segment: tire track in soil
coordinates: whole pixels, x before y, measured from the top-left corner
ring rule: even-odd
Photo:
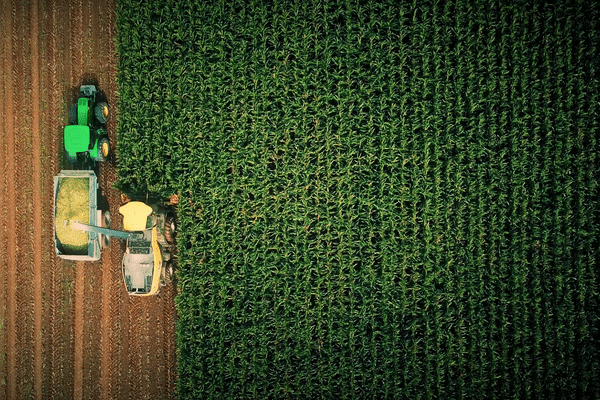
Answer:
[[[164,379],[164,365],[161,364],[153,365],[153,360],[165,360],[165,355],[163,352],[163,348],[160,344],[162,341],[160,337],[162,332],[164,332],[164,322],[161,313],[161,308],[162,302],[160,296],[153,299],[149,314],[148,315],[148,335],[149,333],[148,347],[152,353],[148,361],[148,365],[147,366],[149,375],[148,380],[150,386],[155,392],[166,393],[166,387]],[[163,286],[158,296],[162,295]]]
[[[113,398],[111,391],[110,369],[112,349],[111,342],[113,340],[111,317],[113,310],[110,293],[112,282],[112,245],[103,251],[102,262],[103,267],[101,279],[102,292],[101,303],[101,317],[100,334],[101,332],[100,345],[101,350],[100,359],[100,399]]]
[[[86,287],[84,299],[84,322],[85,320],[83,343],[84,350],[83,357],[83,397],[87,399],[95,398],[99,398],[100,394],[100,361],[98,356],[102,354],[100,339],[100,318],[101,296],[99,296],[101,290],[102,272],[103,264],[95,263],[88,263],[85,272],[85,283]]]
[[[34,390],[36,399],[42,399],[42,250],[42,202],[41,197],[42,191],[41,160],[40,156],[42,144],[40,134],[41,127],[40,118],[40,72],[38,30],[40,24],[38,4],[38,0],[32,0],[31,7],[30,39],[31,49],[31,74],[32,96],[31,100],[32,110],[32,154],[33,210],[33,267],[34,277],[33,281],[34,307]]]
[[[164,363],[157,363],[157,360],[165,360],[165,356],[163,353],[163,347],[159,344],[166,339],[162,336],[164,331],[162,309],[163,300],[161,297],[164,286],[157,296],[145,299],[146,310],[145,315],[146,320],[144,332],[146,341],[143,344],[143,348],[146,354],[145,363],[143,367],[146,372],[144,376],[147,393],[166,393],[166,389],[164,379]]]
[[[2,213],[6,229],[1,233],[6,253],[4,258],[7,262],[6,272],[2,276],[6,289],[2,291],[2,337],[2,351],[7,357],[3,360],[1,373],[3,378],[0,382],[5,398],[15,398],[16,394],[15,363],[15,322],[16,306],[15,302],[16,292],[15,255],[16,245],[15,222],[16,217],[15,213],[16,205],[14,189],[15,185],[14,167],[15,147],[14,108],[14,91],[13,46],[13,8],[12,3],[10,7],[2,7],[1,14],[2,21],[0,28],[2,33],[3,53],[3,67],[2,71],[4,131],[2,135],[2,166],[6,172],[2,178],[3,187],[2,194]]]
[[[30,23],[30,2],[15,2],[13,6],[13,68],[15,68],[14,104],[15,116],[15,169],[9,172],[15,175],[16,214],[15,225],[17,241],[15,264],[11,267],[15,269],[16,281],[15,312],[15,345],[16,349],[15,378],[16,388],[15,393],[18,398],[33,398],[35,377],[34,358],[35,341],[34,336],[33,283],[33,258],[31,245],[32,241],[32,187],[28,184],[32,173],[31,152],[31,124],[32,116],[30,107],[31,101],[31,82],[28,78],[30,73],[30,36],[29,27]]]
[[[73,399],[83,399],[83,333],[84,323],[83,317],[85,289],[85,268],[87,268],[89,263],[78,261],[75,266],[75,298],[73,338],[74,344],[74,349],[73,395]]]
[[[129,342],[127,333],[129,332],[128,298],[122,284],[122,272],[120,266],[122,255],[122,251],[114,251],[115,247],[120,250],[120,246],[113,239],[111,256],[112,266],[119,266],[112,269],[111,302],[115,307],[111,315],[114,325],[111,357],[118,360],[117,364],[113,369],[113,373],[111,377],[111,383],[113,390],[119,389],[120,398],[129,398],[129,390],[127,376],[127,372],[129,368]],[[115,199],[111,207],[115,217],[117,217],[112,220],[117,222],[117,226],[122,226],[122,218],[117,212],[119,199]]]
[[[171,278],[171,283],[167,286],[164,294],[166,298],[165,302],[163,304],[162,310],[165,320],[165,326],[163,342],[164,351],[166,356],[166,370],[165,374],[166,382],[166,392],[171,399],[175,399],[176,366],[176,352],[175,348],[176,338],[176,314],[174,298],[175,298],[175,281]]]
[[[50,359],[52,364],[50,375],[51,383],[51,398],[68,398],[73,397],[74,389],[73,385],[74,359],[73,349],[74,283],[75,264],[70,261],[64,261],[53,255],[54,265],[52,272],[50,316],[50,340],[52,344]],[[55,131],[53,137],[56,151],[54,160],[59,161],[62,148],[62,139],[60,133],[67,118],[67,105],[71,100],[72,63],[71,32],[71,8],[69,2],[59,2],[52,0],[51,10],[53,28],[50,32],[55,43],[55,52],[52,57],[53,63],[54,82],[56,86],[52,103],[56,113],[52,113],[53,122],[51,126]],[[59,172],[57,167],[53,172]]]
[[[125,313],[122,280],[120,265],[122,256],[121,241],[114,239],[107,250],[103,262],[104,267],[102,279],[102,303],[109,305],[105,310],[103,306],[102,324],[103,328],[102,339],[106,345],[102,347],[101,373],[102,377],[102,398],[113,398],[117,396],[116,389],[123,388],[123,383],[118,380],[119,376],[124,376],[122,360],[126,353],[123,349],[123,317]],[[112,183],[117,178],[114,169],[109,164],[103,171],[101,175],[103,179],[103,189],[109,202],[112,222],[111,227],[121,227],[118,211],[120,196],[115,190],[110,188]],[[109,121],[109,135],[112,135]]]
[[[102,284],[102,304],[108,305],[102,309],[101,333],[102,353],[100,370],[101,376],[101,398],[115,398],[117,394],[116,389],[120,389],[121,396],[127,395],[121,391],[125,387],[117,378],[126,375],[122,369],[122,360],[125,354],[122,345],[121,317],[125,310],[122,295],[120,264],[122,256],[121,241],[113,239],[103,259]],[[106,4],[94,3],[98,8],[91,12],[92,16],[97,16],[93,19],[92,30],[96,35],[92,37],[93,53],[99,55],[97,62],[99,69],[99,81],[107,97],[111,114],[107,124],[108,135],[111,148],[115,150],[115,124],[117,111],[116,94],[116,64],[114,43],[112,39],[116,37],[114,11],[115,3],[107,0]],[[115,227],[121,226],[118,211],[120,203],[120,194],[112,188],[112,184],[116,179],[116,172],[113,163],[103,163],[101,167],[100,176],[103,194],[108,200],[113,221],[111,225]]]
[[[122,295],[120,264],[122,255],[120,240],[111,240],[111,245],[104,251],[102,261],[103,268],[102,273],[102,305],[101,330],[102,352],[100,361],[101,381],[101,398],[112,398],[123,397],[126,392],[126,387],[118,378],[126,375],[122,368],[122,361],[126,353],[123,348],[123,328],[125,315],[123,308],[124,301]],[[111,186],[117,176],[111,164],[101,166],[100,180],[103,194],[106,198],[110,206],[111,220],[111,227],[118,229],[121,225],[118,207],[120,200],[120,196]],[[114,109],[110,97],[111,89],[109,88],[107,93],[111,110],[111,116],[114,116]],[[109,133],[109,140],[112,133],[111,125],[115,123],[109,120],[107,128]]]
[[[43,340],[43,364],[47,369],[42,382],[43,389],[42,398],[57,398],[61,394],[57,373],[62,364],[56,360],[60,351],[60,343],[58,325],[56,318],[59,310],[57,306],[59,293],[60,282],[57,278],[58,274],[57,268],[61,267],[54,255],[53,245],[49,245],[47,250],[49,257],[43,263],[49,267],[43,279],[44,286],[43,292],[47,298],[47,312],[44,312],[45,318],[44,324],[45,333]],[[57,106],[60,102],[57,95],[59,91],[57,77],[57,47],[56,26],[57,10],[55,2],[52,0],[45,4],[45,8],[41,11],[45,36],[44,46],[46,52],[43,58],[47,61],[45,69],[47,93],[47,110],[46,114],[47,122],[46,148],[53,157],[46,157],[48,166],[44,170],[53,173],[57,172],[57,157],[58,153],[57,138],[55,130],[58,126],[58,117],[61,113]],[[53,207],[47,201],[44,214],[52,219],[45,226],[53,225]],[[44,198],[51,198],[54,186],[50,182],[44,192]],[[53,231],[45,233],[49,243],[53,242]]]
[[[149,327],[151,320],[149,309],[154,302],[152,298],[142,298],[140,302],[142,306],[142,311],[138,317],[141,321],[140,334],[140,355],[141,360],[140,365],[141,373],[139,376],[142,393],[146,393],[145,399],[150,399],[151,387],[150,381],[154,371],[152,369],[150,359],[158,356],[155,352],[155,348],[151,345]]]
[[[7,157],[8,150],[7,145],[7,140],[9,135],[6,108],[6,99],[11,100],[7,93],[8,80],[11,75],[7,73],[6,65],[8,57],[3,57],[0,63],[0,98],[5,100],[0,105],[0,168],[6,171]],[[7,268],[0,268],[0,351],[2,355],[0,358],[0,392],[6,396],[6,350],[7,292]],[[7,198],[5,193],[7,190],[7,174],[0,174],[0,220],[4,225],[4,229],[0,229],[0,243],[7,243],[7,232],[6,228],[7,214]],[[3,54],[9,54],[10,50],[10,46],[6,39],[8,35],[6,31],[7,25],[7,6],[0,10],[0,51]],[[0,246],[0,258],[4,260],[8,259],[7,245]]]
[[[101,387],[100,398],[116,398],[117,394],[115,389],[119,387],[118,382],[115,382],[115,377],[121,374],[121,358],[123,354],[120,344],[120,337],[118,305],[121,301],[119,296],[121,288],[118,286],[119,278],[118,274],[119,272],[118,265],[120,258],[118,250],[118,241],[114,240],[109,247],[104,251],[102,264],[105,266],[102,272],[102,312],[101,331],[102,351],[100,363],[101,363]],[[118,199],[109,191],[107,198],[110,204],[118,204]],[[106,172],[101,175],[105,178],[102,187],[107,188],[106,184],[112,181]],[[114,216],[116,211],[111,209],[111,216]],[[115,226],[114,222],[110,225]]]
[[[172,347],[173,339],[171,335],[173,320],[170,318],[171,314],[170,306],[172,304],[172,282],[161,289],[159,301],[155,309],[156,318],[159,323],[156,330],[159,334],[157,338],[160,342],[160,350],[161,356],[165,361],[160,367],[156,381],[160,383],[159,390],[170,398],[173,398],[174,392],[172,383],[174,378],[172,374],[174,348]]]
[[[124,295],[124,288],[122,284],[121,264],[122,252],[121,248],[122,244],[120,240],[114,239],[106,252],[103,262],[105,266],[102,279],[103,283],[102,302],[110,305],[109,309],[103,309],[103,326],[107,326],[107,330],[103,334],[103,340],[108,341],[108,347],[103,347],[103,353],[101,362],[102,380],[102,398],[128,398],[127,362],[129,358],[127,333],[129,324],[129,315],[127,309],[128,296]],[[103,193],[109,202],[111,215],[111,227],[118,229],[122,227],[122,218],[118,211],[120,203],[120,194],[112,188],[112,182],[116,180],[116,173],[114,168],[110,163],[102,165],[100,177]],[[114,79],[109,78],[107,94],[111,115],[107,125],[110,141],[114,138],[115,103],[112,97],[115,92],[114,87]]]
[[[57,328],[58,324],[56,317],[58,313],[57,301],[60,282],[56,278],[62,267],[60,260],[54,255],[53,232],[53,203],[48,200],[53,198],[53,181],[52,177],[58,170],[58,159],[59,151],[58,146],[59,118],[63,113],[59,106],[63,100],[58,95],[60,91],[57,78],[57,45],[56,28],[57,8],[54,0],[49,0],[40,4],[39,14],[42,19],[40,25],[43,29],[42,38],[42,60],[47,61],[42,63],[40,89],[44,88],[45,96],[43,100],[41,111],[43,118],[42,139],[44,143],[42,148],[47,149],[48,156],[42,156],[42,179],[43,183],[42,224],[43,228],[42,289],[44,304],[42,313],[43,317],[42,326],[42,359],[43,371],[41,396],[45,399],[64,397],[65,391],[60,388],[60,382],[57,378],[57,373],[62,364],[55,360],[60,353],[61,343],[64,339]]]
[[[109,387],[113,390],[126,387],[122,378],[125,374],[124,357],[125,353],[122,339],[126,330],[125,320],[126,310],[126,301],[124,287],[122,281],[121,262],[122,256],[121,243],[115,240],[111,246],[111,261],[112,269],[110,290],[112,303],[114,308],[110,315],[114,327],[111,354],[116,361],[111,368],[113,372],[109,380]],[[111,117],[108,123],[109,142],[113,150],[112,163],[105,169],[107,178],[111,182],[116,181],[117,177],[115,166],[116,158],[116,123],[118,115],[117,100],[117,69],[116,48],[114,38],[116,38],[116,7],[115,0],[107,0],[106,7],[101,7],[105,12],[107,24],[100,25],[109,28],[102,31],[106,36],[102,43],[108,43],[107,66],[105,70],[108,76],[108,93],[111,106]],[[112,218],[122,226],[122,220],[117,210],[120,203],[120,194],[110,186],[105,185],[111,206],[111,214],[117,218]],[[125,389],[123,399],[129,394]]]
[[[128,296],[129,324],[127,333],[128,339],[128,348],[126,351],[128,362],[128,368],[127,372],[128,380],[129,398],[133,400],[139,398],[141,391],[141,387],[140,383],[141,373],[142,356],[140,347],[141,335],[140,325],[139,322],[142,309],[140,303],[140,299]]]
[[[165,394],[165,398],[170,398],[169,383],[167,379],[168,373],[169,355],[166,350],[165,344],[169,339],[167,335],[168,329],[165,308],[166,297],[168,286],[164,286],[161,290],[160,296],[157,300],[155,311],[155,318],[158,322],[156,329],[154,329],[155,341],[159,341],[155,345],[158,353],[164,362],[155,368],[157,376],[154,378],[158,385],[157,390]]]
[[[117,303],[111,303],[111,293],[113,289],[114,271],[118,263],[114,262],[113,253],[117,252],[118,241],[111,241],[111,245],[104,251],[102,261],[102,278],[101,302],[102,306],[100,328],[100,347],[101,351],[100,366],[100,398],[115,398],[117,394],[113,392],[114,385],[113,378],[117,373],[119,367],[120,353],[115,351],[115,342],[120,335],[117,331],[116,316]],[[113,133],[112,129],[114,112],[116,108],[112,98],[114,91],[110,74],[110,53],[114,50],[107,47],[106,51],[101,51],[101,44],[112,42],[110,32],[106,32],[104,20],[110,25],[111,21],[109,15],[113,9],[97,2],[91,2],[97,7],[90,13],[94,18],[94,26],[92,30],[96,35],[92,37],[94,46],[94,54],[99,54],[99,84],[104,89],[110,108],[111,115],[107,123],[107,128],[110,142]],[[111,182],[115,180],[116,176],[110,174],[110,164],[101,164],[100,178],[102,193],[108,201],[109,205],[117,204],[118,199],[113,194],[114,190],[111,189]],[[114,210],[109,210],[112,216]]]

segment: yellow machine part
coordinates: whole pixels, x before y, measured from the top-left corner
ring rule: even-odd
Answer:
[[[101,152],[104,157],[108,157],[109,155],[109,144],[105,142],[102,144],[101,151]]]
[[[136,201],[132,201],[119,208],[119,212],[123,215],[123,228],[127,231],[142,231],[146,229],[147,218],[153,211],[151,207],[142,202]]]
[[[153,277],[151,289],[148,293],[138,295],[140,296],[149,296],[154,295],[158,292],[160,285],[161,274],[162,264],[162,257],[160,249],[158,242],[157,227],[155,226],[152,230],[151,242],[152,250],[153,250],[154,264]]]

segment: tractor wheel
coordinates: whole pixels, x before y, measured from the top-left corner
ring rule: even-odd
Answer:
[[[170,215],[166,215],[164,229],[166,242],[170,244],[174,244],[175,242],[177,231],[177,224],[176,220],[174,216],[169,214]]]
[[[110,247],[110,237],[103,234],[100,234],[100,240],[101,248],[106,248]]]
[[[69,109],[69,125],[77,125],[78,120],[77,119],[77,104],[72,104]]]
[[[163,268],[161,269],[160,280],[160,285],[161,287],[166,285],[168,283],[166,277],[166,265],[163,264]]]
[[[169,261],[164,264],[162,269],[161,272],[161,286],[165,286],[170,284],[173,280],[174,272],[173,268],[172,261]]]
[[[101,219],[101,221],[99,221],[101,227],[106,228],[110,228],[110,222],[111,220],[110,211],[106,211],[102,212]],[[110,247],[110,237],[106,235],[102,234],[99,235],[100,239],[100,243],[102,248],[106,248]]]
[[[98,143],[98,161],[102,162],[107,161],[110,156],[110,146],[109,142],[107,138],[102,138]]]
[[[107,121],[109,116],[109,111],[108,104],[105,102],[101,102],[96,105],[95,110],[95,115],[98,121],[102,124],[106,124]]]

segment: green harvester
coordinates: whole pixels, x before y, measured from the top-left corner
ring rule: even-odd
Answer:
[[[64,143],[67,160],[73,165],[80,163],[83,164],[95,164],[95,162],[102,162],[107,160],[110,155],[110,146],[107,133],[106,124],[109,115],[109,111],[107,102],[102,100],[102,96],[94,85],[84,85],[80,87],[79,95],[76,103],[71,105],[70,110],[70,124],[64,127]]]

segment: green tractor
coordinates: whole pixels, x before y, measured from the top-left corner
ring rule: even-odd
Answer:
[[[87,165],[105,161],[110,157],[110,146],[107,133],[106,125],[109,115],[108,105],[104,98],[94,85],[84,85],[80,87],[78,99],[76,103],[70,106],[70,124],[64,128],[64,143],[67,161],[74,165],[79,163]]]

